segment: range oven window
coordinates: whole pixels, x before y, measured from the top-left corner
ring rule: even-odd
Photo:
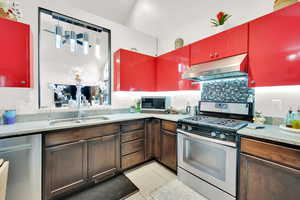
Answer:
[[[142,101],[142,108],[147,109],[165,109],[166,105],[165,105],[166,103],[164,98],[143,98]]]
[[[216,148],[216,147],[204,142],[200,142],[196,140],[192,140],[187,138],[184,138],[183,145],[183,158],[184,162],[188,164],[194,168],[218,179],[222,181],[225,181],[226,171],[226,152],[224,149],[220,148]]]

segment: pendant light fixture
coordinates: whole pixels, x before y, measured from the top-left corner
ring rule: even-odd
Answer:
[[[98,38],[96,38],[95,53],[95,57],[100,60],[101,58],[101,50],[100,39]]]
[[[88,55],[89,51],[89,36],[87,32],[86,31],[83,35],[83,53],[86,55]]]
[[[55,28],[55,36],[56,44],[56,48],[61,48],[62,44],[62,40],[63,34],[62,36],[63,31],[62,27],[60,25],[56,25]]]
[[[71,31],[70,34],[70,50],[71,52],[75,52],[76,50],[77,37],[75,32],[73,31]]]

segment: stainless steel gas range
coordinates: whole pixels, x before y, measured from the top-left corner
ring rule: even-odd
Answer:
[[[179,179],[192,188],[197,191],[210,200],[232,200],[236,199],[237,167],[237,130],[246,126],[252,117],[253,109],[252,103],[228,103],[200,102],[200,109],[201,115],[184,119],[179,121],[177,132],[178,132],[178,173]]]

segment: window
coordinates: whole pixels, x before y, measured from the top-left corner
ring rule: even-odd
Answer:
[[[40,8],[39,11],[39,102],[40,108],[45,107],[49,108],[56,107],[73,107],[76,102],[76,97],[77,89],[81,91],[80,103],[85,106],[98,106],[111,104],[111,35],[110,30],[54,12]]]

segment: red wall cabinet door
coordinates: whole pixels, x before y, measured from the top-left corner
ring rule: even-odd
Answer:
[[[0,42],[1,46],[0,61],[0,87],[31,87],[31,78],[30,48],[30,29],[29,25],[24,24],[4,19],[0,19]]]
[[[191,64],[198,64],[208,62],[212,60],[214,55],[213,56],[214,51],[214,47],[213,42],[214,44],[214,38],[210,37],[199,41],[192,44],[191,45]]]
[[[242,54],[248,52],[248,41],[249,27],[249,23],[246,23],[223,32],[218,34],[215,36],[217,41],[215,43],[215,55],[214,59],[219,59]]]
[[[300,7],[300,3],[297,4],[272,13],[250,22],[249,57],[249,87],[269,86],[290,85],[300,85]]]
[[[157,85],[156,90],[159,91],[167,91],[188,90],[197,90],[199,89],[199,85],[194,85],[193,86],[192,81],[182,79],[181,77],[183,72],[190,67],[190,46],[186,46],[186,47],[181,48],[168,53],[157,57],[156,73],[157,81]]]
[[[207,38],[191,44],[191,64],[193,65],[213,61],[219,59],[246,53],[248,52],[248,30],[249,24],[247,23],[242,25],[241,25],[225,31]]]
[[[155,91],[156,82],[155,77],[155,66],[156,64],[155,57],[150,56],[130,51],[121,49],[114,53],[114,90],[117,91]]]

